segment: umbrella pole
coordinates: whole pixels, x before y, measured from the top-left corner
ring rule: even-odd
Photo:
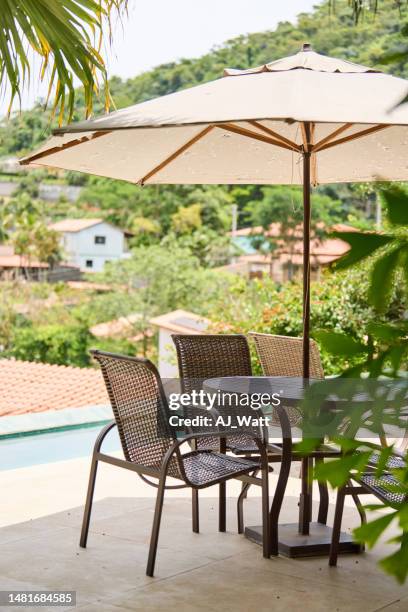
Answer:
[[[310,194],[311,190],[310,179],[311,152],[305,149],[303,152],[303,262],[303,379],[309,379],[310,369],[310,352],[309,348],[310,344],[310,236],[311,214],[311,203]],[[299,532],[303,535],[308,535],[311,516],[311,506],[312,502],[311,485],[309,481],[310,463],[310,459],[306,457],[302,459],[302,479],[301,492],[299,506]],[[305,135],[308,143],[310,139],[310,124],[305,123]]]
[[[311,523],[312,515],[312,484],[309,479],[313,460],[309,458],[302,458],[301,493],[299,503],[299,516],[298,523],[279,525],[279,553],[289,557],[307,557],[325,554],[329,553],[332,536],[332,529],[320,521]],[[310,123],[305,122],[303,126],[304,146],[302,154],[303,158],[303,203],[304,207],[303,230],[303,376],[306,385],[310,376],[310,255],[311,197],[311,178]],[[342,533],[341,538],[341,547],[344,552],[358,552],[358,546],[352,540],[350,535]],[[262,543],[262,528],[247,528],[246,532],[249,538]],[[312,524],[312,533],[309,532]]]

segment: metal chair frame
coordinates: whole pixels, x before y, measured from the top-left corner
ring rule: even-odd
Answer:
[[[177,440],[174,432],[167,449],[158,468],[144,465],[128,459],[121,459],[101,452],[102,443],[113,427],[118,426],[123,451],[126,457],[128,449],[121,433],[121,426],[115,406],[115,398],[108,374],[101,361],[103,359],[130,362],[148,370],[154,377],[157,387],[157,401],[168,414],[168,406],[160,376],[155,366],[149,360],[115,354],[94,350],[90,352],[100,363],[116,420],[104,426],[99,434],[94,445],[80,540],[80,546],[85,549],[87,542],[97,473],[98,463],[103,462],[135,472],[149,484],[157,487],[157,493],[146,572],[147,576],[153,576],[154,571],[165,489],[189,487],[193,490],[192,514],[193,531],[198,531],[198,506],[195,502],[194,493],[200,489],[217,484],[225,483],[227,480],[236,479],[260,486],[262,490],[263,544],[263,556],[269,559],[272,547],[270,534],[268,466],[266,449],[260,438],[248,431],[258,448],[260,460],[257,467],[262,473],[262,478],[254,478],[254,465],[243,465],[242,469],[198,484],[190,481],[184,469],[183,458],[206,454],[219,455],[209,450],[195,450],[184,455],[180,454],[180,447],[184,444],[211,436],[227,438],[229,432],[194,433]],[[184,481],[183,485],[166,486],[166,480],[169,476],[178,478]],[[158,484],[150,482],[146,477],[157,479]],[[177,465],[178,475],[173,468]]]

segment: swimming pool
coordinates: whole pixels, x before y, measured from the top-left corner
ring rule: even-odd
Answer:
[[[6,438],[0,438],[0,471],[13,469],[83,457],[91,455],[95,440],[103,424],[95,425],[54,431]],[[109,452],[120,450],[120,443],[116,428],[114,428],[105,439],[102,450]]]

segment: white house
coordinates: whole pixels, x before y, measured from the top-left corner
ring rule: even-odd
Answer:
[[[51,229],[61,233],[61,243],[67,263],[79,266],[82,271],[93,272],[98,272],[102,271],[106,262],[126,258],[130,256],[127,250],[126,243],[127,233],[102,219],[65,219],[50,225]]]

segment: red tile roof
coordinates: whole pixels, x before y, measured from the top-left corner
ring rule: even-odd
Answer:
[[[109,403],[101,372],[97,369],[55,365],[41,363],[20,361],[12,359],[0,359],[0,416],[59,410],[67,408],[78,408],[93,405],[105,405]]]
[[[31,268],[29,269],[37,268],[46,269],[50,266],[46,263],[37,261],[38,260],[28,258],[27,256],[22,256],[14,254],[12,255],[0,255],[0,268]]]

